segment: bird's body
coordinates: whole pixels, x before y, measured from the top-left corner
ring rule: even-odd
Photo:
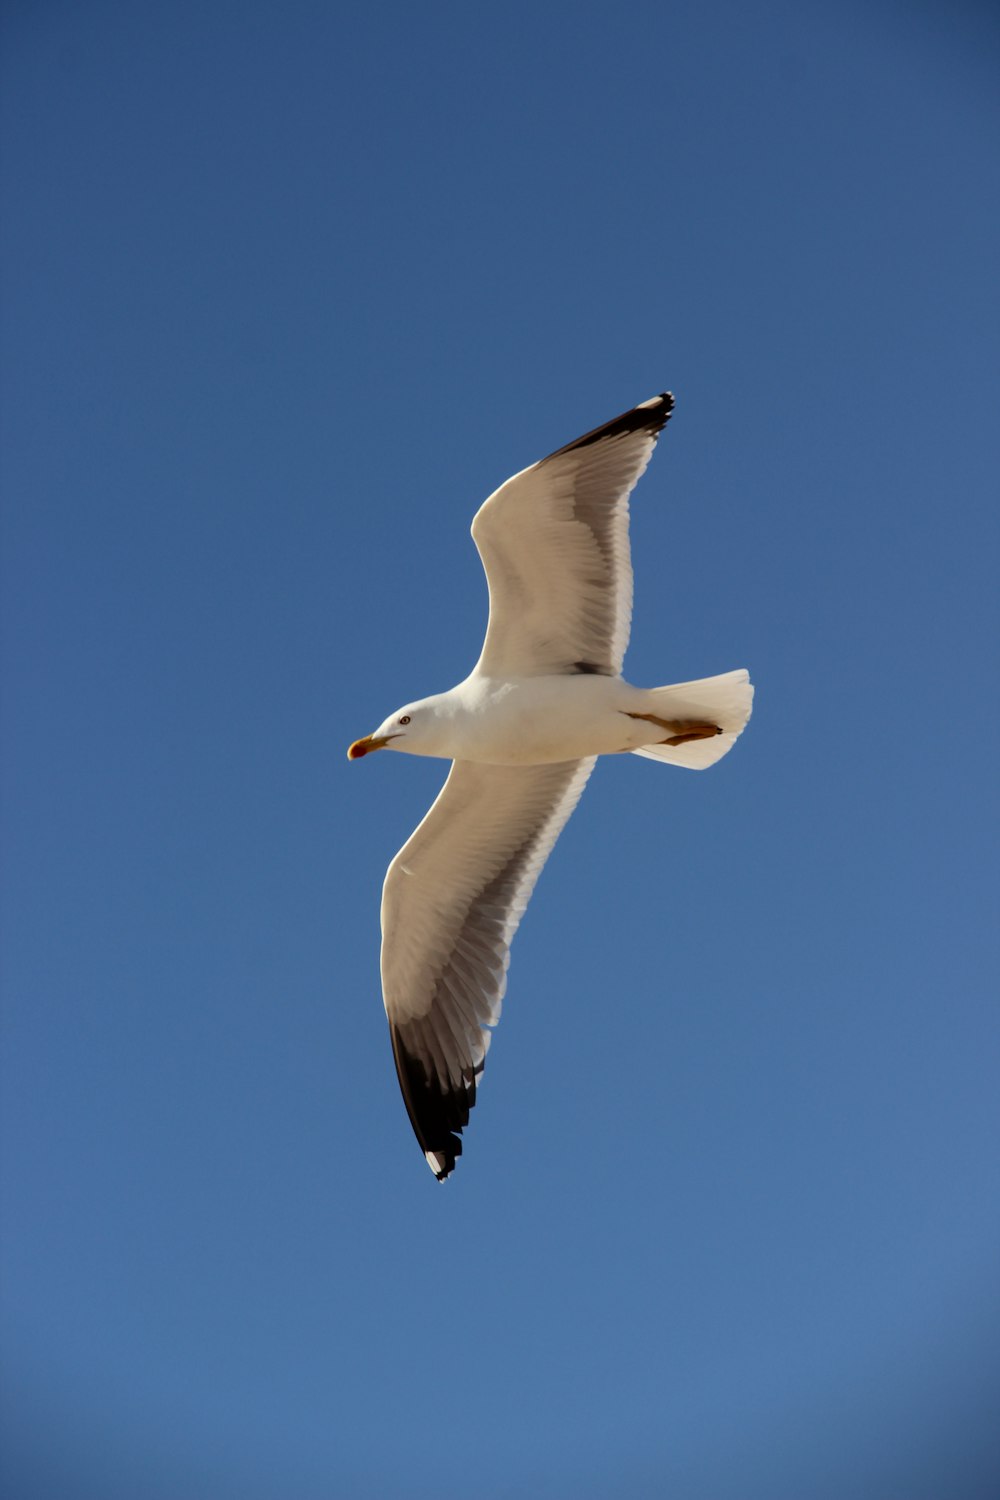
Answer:
[[[412,724],[419,715],[421,729],[395,748],[415,754],[472,761],[484,765],[528,766],[633,751],[664,742],[664,727],[648,716],[664,717],[664,689],[644,690],[633,686],[621,677],[592,674],[506,678],[486,675],[477,670],[458,686],[401,708],[395,718],[407,714]],[[672,718],[676,723],[706,721],[719,706],[697,696],[701,683],[675,685]],[[679,755],[678,764],[690,759]]]
[[[543,864],[584,788],[597,756],[624,752],[699,769],[714,763],[731,747],[749,719],[753,690],[745,671],[650,690],[633,687],[620,674],[631,621],[632,579],[628,538],[628,498],[674,405],[666,393],[633,409],[509,479],[483,504],[472,525],[490,585],[490,618],[482,655],[470,676],[451,690],[405,705],[347,752],[354,760],[382,747],[452,760],[451,772],[432,809],[389,866],[382,897],[382,981],[398,1076],[412,1125],[433,1172],[442,1180],[454,1166],[505,989],[510,943]]]

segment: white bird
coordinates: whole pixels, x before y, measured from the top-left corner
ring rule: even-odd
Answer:
[[[632,575],[628,534],[629,498],[675,405],[671,393],[662,393],[579,438],[506,481],[480,508],[471,527],[489,585],[489,621],[481,657],[469,677],[451,690],[406,704],[347,750],[351,760],[383,748],[453,760],[446,782],[428,813],[388,868],[382,896],[382,985],[398,1078],[414,1133],[436,1178],[443,1181],[455,1165],[506,986],[510,945],[545,860],[575,807],[599,754],[627,752],[697,769],[711,765],[730,749],[750,717],[753,690],[745,669],[689,683],[650,689],[632,687],[621,674],[632,614]]]

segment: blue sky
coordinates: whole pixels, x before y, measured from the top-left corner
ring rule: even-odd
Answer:
[[[886,4],[540,5],[94,4],[7,5],[0,94],[3,126],[3,1378],[7,1493],[20,1499],[393,1500],[474,1488],[483,1499],[675,1495],[679,1500],[992,1498],[1000,1479],[996,972],[998,137],[996,17],[986,5]],[[633,504],[636,607],[628,676],[651,685],[748,665],[757,685],[756,716],[733,755],[701,777],[625,757],[601,765],[542,878],[516,944],[504,1018],[456,1176],[437,1186],[412,1140],[393,1072],[378,986],[378,900],[385,865],[428,807],[444,767],[389,755],[349,766],[343,751],[400,702],[451,685],[479,655],[487,594],[467,526],[481,499],[514,470],[667,386],[678,408]]]

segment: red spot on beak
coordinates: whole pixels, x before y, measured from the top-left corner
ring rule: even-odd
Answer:
[[[382,737],[370,735],[362,738],[352,744],[348,749],[348,758],[352,760],[362,757],[385,746],[391,738],[398,737],[394,735]]]

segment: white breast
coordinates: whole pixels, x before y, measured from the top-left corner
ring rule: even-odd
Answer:
[[[635,691],[619,678],[585,674],[570,676],[524,678],[506,681],[475,674],[452,692],[458,701],[452,722],[454,738],[447,751],[455,759],[465,759],[485,764],[508,765],[556,763],[631,748],[636,725],[623,711]]]

